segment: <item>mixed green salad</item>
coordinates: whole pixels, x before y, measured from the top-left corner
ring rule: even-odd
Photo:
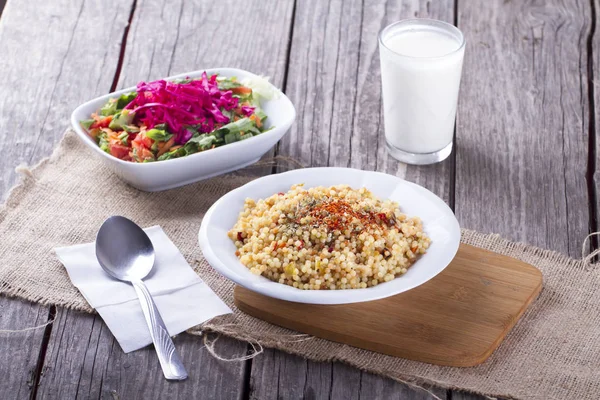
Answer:
[[[140,82],[134,92],[124,94],[117,98],[110,99],[98,112],[91,115],[91,119],[80,121],[82,126],[104,151],[122,160],[134,162],[149,162],[166,160],[181,157],[250,138],[266,131],[264,124],[267,117],[260,107],[260,99],[264,96],[265,90],[260,90],[260,86],[265,87],[263,80],[254,91],[249,83],[242,84],[234,77],[221,77],[216,74],[209,76],[204,72],[200,78],[175,81],[160,80],[148,83]]]

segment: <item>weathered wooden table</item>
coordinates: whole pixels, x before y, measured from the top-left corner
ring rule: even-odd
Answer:
[[[382,171],[412,180],[434,191],[451,205],[463,227],[492,232],[578,257],[587,231],[597,231],[596,135],[598,92],[593,76],[600,76],[600,35],[594,34],[599,0],[548,1],[402,0],[393,1],[333,0],[169,1],[164,0],[42,1],[8,0],[0,18],[0,193],[4,199],[17,178],[14,168],[19,163],[33,164],[49,155],[69,124],[68,115],[81,101],[145,80],[208,67],[233,66],[267,75],[290,96],[298,111],[297,123],[274,151],[313,166],[343,166]],[[99,317],[0,297],[0,329],[17,329],[38,325],[56,317],[56,321],[45,329],[0,336],[0,399],[45,398],[60,399],[83,398],[131,399],[136,398],[249,398],[256,399],[295,398],[374,399],[432,398],[428,393],[336,363],[316,363],[269,349],[249,362],[224,363],[211,357],[196,336],[181,335],[175,339],[191,376],[183,383],[167,383],[162,377],[153,349],[124,355]],[[407,166],[387,157],[383,144],[377,33],[384,25],[406,17],[430,17],[456,23],[468,39],[453,155],[441,164],[424,167]],[[248,344],[223,337],[216,348],[225,356],[245,354]],[[473,396],[433,388],[439,398],[465,399]]]

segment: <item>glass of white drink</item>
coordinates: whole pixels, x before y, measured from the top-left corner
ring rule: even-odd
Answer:
[[[390,155],[399,160],[411,164],[429,164],[441,161],[451,154],[458,95],[464,54],[465,42],[462,32],[453,25],[441,21],[425,19],[411,19],[397,22],[386,27],[379,33],[379,44],[381,68],[385,134],[388,151]]]

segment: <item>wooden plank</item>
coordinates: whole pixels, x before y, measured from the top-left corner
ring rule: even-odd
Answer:
[[[456,257],[441,273],[421,286],[403,293],[375,301],[335,305],[304,304],[270,298],[239,286],[235,288],[235,304],[243,312],[276,325],[329,340],[393,356],[440,365],[460,367],[470,367],[483,363],[492,353],[511,330],[542,288],[542,274],[538,269],[522,261],[461,243]]]
[[[459,104],[457,128],[456,193],[455,205],[458,218],[463,226],[483,231],[496,232],[506,237],[554,249],[576,257],[580,256],[581,242],[588,228],[588,209],[585,179],[589,122],[586,42],[590,34],[591,14],[588,1],[571,2],[567,5],[550,2],[525,5],[521,2],[481,2],[477,4],[458,3],[458,25],[468,39]],[[472,400],[481,397],[461,392],[452,392],[452,400]]]
[[[476,4],[458,3],[458,24],[469,40],[465,60],[457,125],[456,196],[456,213],[462,225],[469,228],[500,233],[504,236],[560,251],[575,257],[580,257],[581,242],[587,231],[589,219],[585,178],[589,123],[587,59],[587,41],[590,34],[592,14],[587,1],[570,2],[568,6],[554,2],[525,5],[521,2],[482,2]],[[478,397],[467,393],[453,392],[452,400],[471,400]]]
[[[264,353],[253,359],[249,393],[249,398],[259,400],[281,399],[324,398],[332,398],[330,394],[332,390],[331,383],[332,367],[331,363],[308,363],[306,359],[270,349],[265,349]],[[337,396],[333,398],[350,398]]]
[[[238,3],[233,0],[221,3],[149,1],[137,3],[127,39],[121,73],[118,79],[118,87],[133,86],[140,80],[149,80],[197,69],[219,66],[233,66],[269,75],[277,86],[282,86],[288,44],[280,38],[287,37],[290,27],[293,2],[289,1],[273,3],[256,0],[245,4],[243,13],[231,12],[239,8]],[[139,397],[150,398],[239,398],[245,392],[245,362],[227,363],[212,358],[202,346],[200,337],[183,334],[174,341],[191,376],[188,380],[174,384],[164,379],[152,347],[125,355],[99,318],[65,310],[58,310],[58,319],[48,346],[46,364],[48,371],[44,374],[40,388],[40,398],[57,398],[94,397],[111,398],[117,395],[122,399]],[[246,353],[247,343],[223,338],[218,341],[217,351],[226,358]]]
[[[33,386],[39,351],[43,340],[44,328],[24,332],[6,333],[0,331],[0,377],[0,393],[11,398],[19,399],[28,398]],[[15,330],[24,329],[41,325],[48,321],[48,307],[31,304],[24,301],[0,297],[0,330]]]
[[[14,167],[20,163],[35,163],[43,156],[47,156],[68,125],[68,117],[72,109],[87,98],[107,89],[97,86],[103,77],[112,77],[112,70],[106,71],[102,66],[102,60],[110,62],[111,48],[102,43],[110,43],[113,33],[121,30],[125,22],[119,15],[120,6],[110,7],[105,23],[97,23],[101,18],[98,8],[103,8],[102,4],[74,5],[68,1],[52,2],[36,1],[26,3],[15,0],[8,3],[2,11],[0,23],[0,91],[3,95],[0,99],[0,145],[11,150],[5,152],[0,161],[0,198],[4,199],[17,179]],[[12,398],[28,398],[35,378],[35,371],[43,341],[44,329],[20,333],[0,333],[0,374],[4,377],[0,384],[0,392]],[[36,326],[48,321],[49,308],[12,299],[0,298],[0,329],[13,330]],[[86,24],[94,26],[94,30],[85,29]],[[118,56],[118,47],[113,56],[114,61]],[[80,74],[82,65],[87,74]],[[77,66],[73,65],[74,60],[78,60]]]
[[[422,400],[435,398],[432,394],[442,399],[446,398],[446,390],[427,387],[421,389],[411,387],[401,383],[372,374],[361,371],[342,363],[320,363],[312,362],[300,357],[287,354],[267,348],[264,353],[253,359],[249,398],[253,400],[288,399],[341,399],[348,400],[371,399],[393,399],[404,400],[409,399]]]
[[[458,22],[468,41],[465,58],[457,127],[456,192],[456,214],[463,227],[500,234],[506,237],[580,257],[581,243],[588,230],[589,214],[585,174],[586,170],[589,116],[586,43],[591,28],[591,9],[587,0],[565,3],[558,1],[536,2],[458,2]]]
[[[59,313],[52,339],[49,344],[42,384],[39,389],[38,397],[52,399],[93,398],[113,399],[148,398],[188,399],[193,398],[228,399],[238,398],[242,391],[244,363],[228,363],[217,360],[200,344],[200,338],[185,334],[179,335],[173,340],[189,373],[189,379],[175,384],[164,379],[154,350],[151,346],[125,355],[99,316],[65,311]],[[223,357],[228,358],[237,357],[246,353],[246,344],[232,339],[222,338],[215,344],[215,350]]]
[[[110,87],[117,62],[122,31],[127,22],[130,2],[104,2],[76,3],[66,0],[55,2],[37,1],[24,3],[16,0],[8,3],[3,13],[0,26],[0,74],[3,78],[0,82],[0,92],[8,95],[0,96],[0,147],[12,149],[0,162],[0,191],[5,194],[16,179],[15,166],[20,163],[32,164],[49,155],[69,124],[69,118],[73,109],[85,100],[106,92]]]
[[[292,0],[274,2],[254,0],[245,2],[243,6],[232,0],[217,2],[202,1],[198,2],[156,0],[139,3],[137,7],[129,36],[121,75],[119,81],[119,87],[131,86],[144,79],[156,79],[176,74],[208,68],[221,67],[234,67],[271,77],[271,81],[280,88],[282,84],[286,66],[287,38],[289,34],[293,4]]]
[[[496,398],[480,396],[475,394],[465,392],[457,391],[452,391],[452,395],[451,399],[454,400],[475,400],[492,399],[496,399],[500,400],[503,398]]]
[[[371,2],[330,0],[326,2],[314,1],[297,2],[286,92],[297,108],[298,117],[289,134],[279,144],[279,154],[296,158],[307,166],[343,166],[387,172],[421,184],[448,201],[453,164],[451,158],[437,165],[418,168],[399,163],[387,156],[384,145],[377,35],[383,27],[399,19],[411,17],[430,17],[452,22],[454,3],[450,0],[434,2],[416,0],[397,2]],[[276,358],[261,355],[253,362],[251,383],[255,382],[254,392],[260,394],[256,398],[292,397],[297,392],[285,385],[275,385],[267,379],[272,372],[279,370],[279,382],[295,382],[298,362],[302,366],[298,372],[320,370],[313,362],[304,360],[300,362],[288,357]],[[315,393],[327,392],[328,387],[336,386],[355,395],[354,384],[359,379],[359,387],[379,388],[381,394],[400,393],[403,398],[433,398],[427,394],[392,380],[359,372],[344,366],[345,373],[340,372],[341,364],[331,363],[332,377],[328,380],[313,380]],[[437,390],[437,395],[445,399],[445,390]],[[372,398],[365,392],[363,398]]]
[[[447,399],[445,398],[454,399],[454,391],[451,397],[447,397],[447,391],[442,389],[428,385],[424,385],[420,387],[414,386],[410,386],[388,379],[384,379],[377,375],[366,373],[361,373],[359,399],[368,399],[403,400],[410,399],[412,400]],[[476,397],[471,400],[477,400],[482,399],[481,397]]]

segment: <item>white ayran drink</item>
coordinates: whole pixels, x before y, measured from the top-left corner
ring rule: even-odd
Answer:
[[[462,33],[454,26],[440,21],[421,19],[399,21],[383,29],[379,36],[384,114],[385,135],[388,151],[393,157],[401,161],[413,164],[428,164],[444,160],[452,152],[452,142],[465,42]]]

